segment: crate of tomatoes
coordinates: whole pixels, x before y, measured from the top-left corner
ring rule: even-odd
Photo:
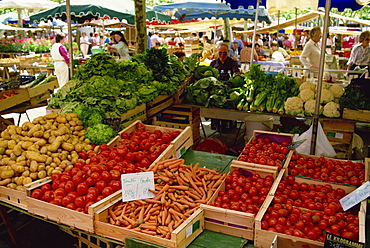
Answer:
[[[322,247],[325,241],[326,231],[346,238],[364,242],[364,223],[366,215],[361,209],[364,204],[360,204],[346,211],[343,210],[339,201],[343,197],[355,190],[355,187],[347,186],[316,181],[285,174],[277,186],[274,197],[265,202],[261,212],[256,216],[255,233],[255,241],[254,245],[259,248],[270,247],[275,237],[276,236],[305,243],[309,246],[315,247],[317,246]],[[280,175],[285,172],[283,170]]]
[[[304,155],[306,154],[293,153],[291,159],[287,165],[287,169],[286,172],[290,175],[299,176],[321,181],[326,182],[340,184],[351,185],[357,187],[361,185],[366,181],[369,180],[369,163],[365,163],[356,161],[347,160],[343,160],[328,158],[322,156]]]
[[[230,166],[230,172],[212,197],[207,205],[202,204],[201,207],[205,212],[205,229],[251,240],[254,238],[254,217],[260,210],[265,200],[272,195],[274,187],[273,188],[274,181],[278,173],[271,168],[266,169],[257,167],[251,167],[234,160]]]
[[[28,209],[31,213],[42,216],[48,219],[87,231],[93,232],[93,213],[102,206],[110,204],[112,200],[111,195],[121,194],[121,184],[120,179],[122,174],[139,172],[157,162],[176,156],[180,151],[188,149],[192,144],[191,134],[189,136],[189,129],[181,130],[145,125],[138,121],[123,130],[111,143],[95,147],[94,151],[86,153],[79,153],[80,159],[74,163],[73,168],[62,173],[57,173],[52,175],[50,180],[41,185],[34,185],[27,189],[27,195]]]
[[[245,146],[238,158],[238,160],[246,163],[246,165],[253,166],[258,166],[261,168],[272,168],[277,171],[281,170],[289,161],[292,154],[294,150],[289,150],[288,146],[292,143],[293,139],[293,134],[282,133],[254,130],[253,135]]]

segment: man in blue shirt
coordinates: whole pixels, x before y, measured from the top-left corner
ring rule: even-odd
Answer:
[[[241,38],[242,38],[242,35],[240,34],[236,34],[236,37],[233,42],[238,42],[238,46],[240,50],[241,49],[244,47],[244,44]],[[231,42],[230,47],[230,49],[232,49],[232,45],[233,46]]]

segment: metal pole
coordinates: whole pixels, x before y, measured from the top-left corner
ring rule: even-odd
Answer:
[[[68,47],[69,47],[68,51],[70,59],[69,70],[70,78],[72,78],[73,74],[73,53],[72,40],[71,23],[70,6],[70,0],[66,0],[66,14],[67,18],[68,36]]]
[[[255,41],[257,25],[258,19],[259,10],[260,0],[257,0],[256,7],[256,11],[254,23],[254,27],[252,39],[252,44],[251,55],[250,66],[252,66],[253,62],[255,45]]]
[[[324,23],[323,28],[323,34],[321,44],[320,62],[319,66],[319,70],[317,88],[316,98],[315,111],[312,121],[313,129],[311,142],[310,153],[311,155],[315,154],[317,137],[317,132],[319,117],[319,111],[321,95],[322,87],[322,82],[324,69],[325,57],[325,51],[328,31],[329,19],[329,14],[331,6],[331,0],[326,0],[325,11]]]

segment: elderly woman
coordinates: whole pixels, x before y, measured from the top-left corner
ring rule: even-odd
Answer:
[[[314,69],[319,69],[320,57],[321,52],[321,48],[318,44],[318,43],[321,39],[322,36],[321,27],[317,26],[310,30],[310,40],[305,44],[301,55],[300,56],[300,60],[302,64],[303,64],[305,68]]]
[[[359,42],[352,48],[351,52],[350,57],[347,64],[348,65],[347,70],[353,70],[358,66],[361,68],[363,68],[370,65],[370,48],[369,44],[370,40],[370,31],[367,30],[362,32],[359,37]]]

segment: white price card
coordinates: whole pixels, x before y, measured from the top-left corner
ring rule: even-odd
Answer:
[[[358,188],[349,194],[339,200],[341,204],[344,211],[348,210],[349,209],[368,197],[370,196],[370,182],[368,181]]]
[[[126,174],[121,174],[122,194],[122,200],[123,202],[136,200],[141,199],[153,198],[156,195],[148,190],[155,190],[154,183],[154,173],[151,171],[147,172],[136,173]]]

